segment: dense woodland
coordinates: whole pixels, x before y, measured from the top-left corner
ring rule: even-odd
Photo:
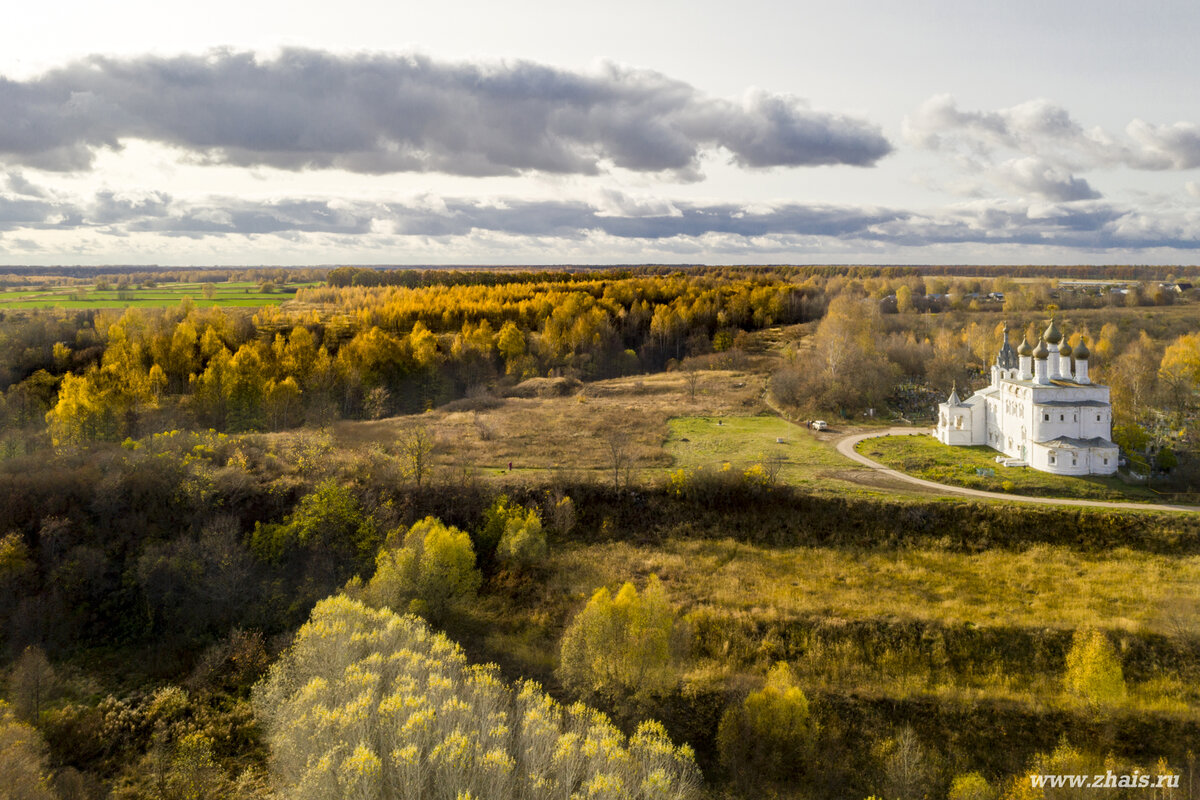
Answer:
[[[902,607],[859,620],[773,613],[766,598],[731,614],[712,602],[680,606],[681,581],[658,555],[578,598],[554,591],[576,559],[610,548],[664,548],[697,541],[762,559],[784,551],[860,558],[1011,559],[1149,564],[1185,578],[1198,568],[1200,525],[1193,516],[990,506],[871,495],[832,497],[781,486],[765,472],[711,472],[624,487],[581,475],[540,476],[502,488],[471,472],[424,472],[421,441],[337,453],[320,430],[337,418],[370,419],[500,396],[531,377],[562,376],[584,380],[759,359],[773,370],[771,397],[799,413],[919,415],[951,385],[982,385],[1006,320],[1015,344],[1056,312],[1069,336],[1087,335],[1096,379],[1110,383],[1126,452],[1186,488],[1194,450],[1200,359],[1194,293],[1160,287],[1188,275],[1129,268],[1086,277],[1142,283],[1128,294],[1069,286],[1033,269],[969,278],[884,268],[650,269],[513,273],[332,270],[281,308],[7,312],[0,324],[4,446],[0,473],[0,609],[8,702],[0,704],[0,769],[14,798],[364,797],[550,797],[1030,798],[1027,772],[1131,772],[1182,775],[1177,797],[1199,796],[1200,636],[1190,595],[1164,607],[1153,628],[1095,628],[1089,620],[1032,627],[907,618]],[[1056,591],[1029,578],[1029,596]]]
[[[157,431],[196,427],[225,431],[276,430],[339,418],[374,418],[431,407],[506,380],[565,374],[591,379],[656,370],[690,354],[734,349],[741,332],[816,318],[824,310],[821,292],[773,277],[736,274],[697,278],[677,276],[504,283],[495,286],[450,282],[418,287],[300,289],[293,310],[265,309],[254,314],[219,308],[199,310],[186,303],[173,309],[52,313],[12,313],[4,321],[0,375],[8,430],[36,431],[47,423],[55,445],[137,437]]]

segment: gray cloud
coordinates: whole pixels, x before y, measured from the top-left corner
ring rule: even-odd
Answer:
[[[1181,170],[1190,169],[1200,166],[1200,127],[1193,123],[1181,122],[1170,125],[1154,125],[1141,120],[1134,120],[1127,126],[1126,131],[1130,137],[1140,144],[1143,149],[1141,155],[1146,169],[1168,169]]]
[[[1068,172],[1037,157],[1027,157],[1006,161],[991,171],[995,179],[1023,195],[1032,195],[1057,202],[1098,199],[1101,195],[1084,179],[1073,176]]]
[[[880,241],[911,246],[954,243],[1044,245],[1086,248],[1138,247],[1161,243],[1140,242],[1119,236],[1117,230],[1122,221],[1131,215],[1131,211],[1103,201],[1035,204],[989,200],[959,204],[915,217],[903,226],[886,226],[878,232]],[[1187,244],[1170,244],[1192,248],[1200,246],[1198,231],[1186,238]]]
[[[1078,143],[1088,135],[1064,108],[1042,98],[997,111],[965,111],[959,108],[955,99],[949,95],[937,95],[928,100],[902,122],[905,139],[919,146],[934,150],[961,148],[981,155],[997,148],[1009,148],[1026,152],[1036,152],[1046,148],[1047,143],[1064,141]]]
[[[697,178],[702,154],[724,148],[734,163],[751,168],[840,164],[870,166],[892,150],[877,125],[851,117],[813,110],[795,96],[750,92],[741,103],[707,96],[690,85],[655,72],[608,65],[597,73],[579,73],[527,62],[484,64],[440,62],[423,56],[345,55],[291,48],[270,61],[245,52],[215,51],[204,56],[144,57],[126,61],[93,56],[22,82],[0,78],[0,156],[12,163],[49,170],[87,170],[99,148],[118,148],[124,139],[140,139],[182,148],[207,162],[288,169],[339,168],[361,173],[438,172],[474,176],[526,173],[596,174],[609,166]]]
[[[868,230],[872,226],[904,218],[904,212],[825,206],[786,205],[753,211],[734,204],[697,205],[673,202],[666,213],[648,212],[644,207],[637,216],[619,216],[608,213],[609,202],[597,206],[583,201],[533,201],[509,200],[501,204],[486,204],[464,199],[448,199],[436,204],[334,204],[318,201],[291,201],[257,204],[232,200],[216,205],[174,207],[169,214],[152,214],[128,221],[127,230],[193,237],[228,234],[276,234],[287,232],[363,234],[383,228],[397,236],[456,237],[482,231],[529,237],[578,238],[595,231],[621,238],[652,239],[701,236],[717,233],[748,237],[776,234],[835,236],[851,235]]]
[[[73,227],[81,222],[80,216],[74,208],[68,205],[25,197],[11,197],[0,195],[0,231],[20,229],[43,229],[57,227]]]
[[[332,201],[298,198],[263,202],[217,197],[201,202],[180,200],[161,193],[119,196],[105,191],[85,201],[66,203],[0,195],[0,231],[49,229],[89,231],[110,236],[150,235],[207,239],[270,236],[298,242],[311,235],[330,237],[348,247],[402,247],[405,238],[434,240],[453,245],[479,235],[502,237],[553,253],[556,243],[566,246],[597,236],[702,257],[705,251],[751,252],[758,248],[870,246],[912,248],[947,244],[1049,246],[1089,250],[1162,248],[1200,250],[1200,213],[1190,206],[1131,207],[1096,199],[1046,202],[978,200],[922,211],[874,207],[792,204],[750,207],[731,203],[700,203],[630,197],[610,190],[594,200],[494,200],[424,197],[405,202]]]
[[[1189,121],[1159,126],[1136,118],[1127,125],[1123,137],[1097,128],[1086,129],[1063,107],[1045,99],[1032,100],[1009,108],[992,111],[972,111],[960,109],[952,95],[938,95],[929,99],[902,122],[905,140],[925,149],[957,154],[963,167],[981,169],[991,163],[997,151],[1012,150],[1044,161],[1070,171],[1119,166],[1142,170],[1184,170],[1200,166],[1200,126]]]
[[[139,195],[131,194],[120,195],[109,190],[104,190],[96,193],[92,202],[86,206],[85,216],[88,223],[101,225],[119,223],[141,218],[166,215],[171,199],[168,194],[161,192],[152,192]]]
[[[44,198],[49,195],[46,191],[27,180],[20,171],[9,171],[6,176],[5,183],[8,190],[17,195],[28,197]]]

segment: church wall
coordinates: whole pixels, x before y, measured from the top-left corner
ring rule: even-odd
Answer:
[[[1062,436],[1081,438],[1081,409],[1077,407],[1035,405],[1034,409],[1033,434],[1033,441],[1044,441]]]
[[[996,426],[999,437],[992,446],[1011,458],[1025,458],[1027,454],[1022,449],[1024,434],[1029,431],[1030,411],[1030,404],[1026,396],[1027,389],[1008,383],[1003,383],[998,394],[1000,411],[996,419]]]
[[[1090,438],[1101,437],[1109,440],[1111,433],[1111,412],[1109,408],[1088,407],[1081,410],[1082,421],[1080,427],[1080,438]]]
[[[945,444],[951,445],[966,446],[976,443],[972,440],[972,434],[970,430],[955,430],[951,429],[943,432],[941,441]]]
[[[1038,469],[1055,474],[1068,475],[1086,475],[1091,473],[1090,450],[1075,450],[1067,448],[1053,448],[1035,444],[1031,446],[1031,454],[1030,465]]]
[[[950,445],[969,445],[983,443],[983,435],[984,415],[982,405],[969,405],[965,404],[953,406],[944,403],[939,405],[939,412],[936,436],[942,443]]]
[[[1065,475],[1112,474],[1117,471],[1117,448],[1091,448],[1077,449],[1060,447],[1056,448],[1036,444],[1031,447],[1032,455],[1030,466],[1051,473]],[[1106,458],[1108,463],[1103,463]]]
[[[977,402],[972,404],[973,413],[971,419],[972,444],[987,444],[987,423],[986,402]]]

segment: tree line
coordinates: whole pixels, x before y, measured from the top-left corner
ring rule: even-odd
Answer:
[[[673,276],[483,284],[435,284],[421,287],[327,288],[299,291],[297,308],[269,308],[253,313],[222,309],[199,309],[187,301],[169,309],[11,315],[0,336],[0,380],[6,384],[0,414],[8,424],[11,454],[13,431],[38,431],[46,424],[55,445],[78,445],[97,440],[118,440],[174,428],[210,428],[223,431],[274,430],[344,418],[371,418],[422,410],[477,390],[547,374],[597,378],[661,369],[669,360],[737,347],[739,332],[818,317],[825,302],[820,290],[738,273],[701,279]]]

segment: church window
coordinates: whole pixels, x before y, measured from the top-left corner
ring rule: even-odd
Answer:
[[[1050,419],[1050,414],[1048,413],[1044,413],[1044,421],[1049,421]]]
[[[1109,463],[1109,460],[1107,457],[1103,459],[1103,463],[1106,467]]]
[[[1048,463],[1051,465],[1056,465],[1057,461],[1056,455],[1053,451],[1048,454]]]
[[[1060,421],[1065,421],[1065,416],[1064,414],[1060,414]]]
[[[1077,466],[1077,456],[1073,454],[1071,464],[1072,462],[1072,466]]]
[[[1096,421],[1099,422],[1101,421],[1101,416],[1102,415],[1098,414],[1096,416]]]

